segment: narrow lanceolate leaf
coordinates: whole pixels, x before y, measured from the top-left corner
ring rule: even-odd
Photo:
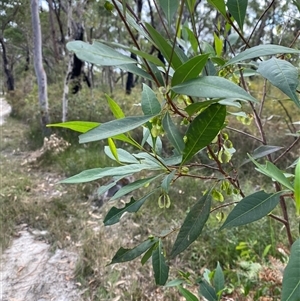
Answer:
[[[195,10],[195,8],[196,0],[187,0],[188,8],[190,13],[193,14]]]
[[[297,95],[296,90],[299,83],[298,74],[298,70],[290,63],[284,60],[273,58],[267,60],[260,63],[257,72],[267,79],[276,87],[292,99],[297,106],[300,107],[300,102]]]
[[[261,146],[260,146],[256,149],[253,151],[252,158],[255,159],[261,158],[268,155],[273,153],[283,148],[284,147],[276,146],[267,145],[263,145]],[[241,166],[252,161],[249,159],[246,160],[245,159],[241,165]]]
[[[299,159],[295,169],[294,189],[294,197],[296,205],[296,210],[298,217],[300,214],[300,161]]]
[[[245,19],[246,11],[248,3],[248,0],[228,0],[226,4],[228,9],[230,13],[238,24],[241,31],[243,31],[244,19]]]
[[[207,299],[209,301],[218,301],[218,298],[215,289],[208,283],[204,280],[203,279],[200,283],[199,287],[199,291],[200,295]]]
[[[300,239],[297,239],[293,244],[291,249],[291,253],[288,264],[284,271],[283,280],[282,292],[281,301],[299,301],[300,299],[300,259],[299,261],[300,255]]]
[[[191,116],[195,113],[196,113],[204,108],[205,108],[214,103],[218,102],[218,100],[206,100],[208,101],[203,101],[195,103],[193,103],[185,108],[185,111]]]
[[[190,80],[181,84],[175,86],[171,88],[175,93],[188,95],[190,96],[208,98],[231,98],[229,99],[235,98],[241,100],[246,100],[254,102],[257,102],[257,100],[240,87],[232,82],[224,78],[216,76],[205,76]]]
[[[175,168],[171,173],[166,176],[165,177],[162,182],[161,187],[162,188],[164,192],[168,194],[170,186],[171,183],[175,176],[176,170]]]
[[[221,229],[233,227],[248,224],[258,220],[266,216],[276,207],[280,200],[281,191],[274,194],[268,194],[263,191],[259,191],[248,196],[242,199],[234,208],[230,213],[221,228]]]
[[[193,157],[193,156],[203,148],[207,146],[216,136],[222,128],[225,120],[226,114],[226,107],[218,104],[213,104],[206,109],[197,116],[192,122],[189,127],[187,131],[186,136],[187,141],[183,153],[183,157],[182,164]]]
[[[279,169],[272,163],[268,161],[267,161],[265,165],[262,165],[258,163],[249,155],[248,156],[253,163],[257,166],[257,170],[267,176],[273,179],[286,187],[292,191],[294,191],[294,188],[291,183],[286,177],[283,172]]]
[[[220,265],[218,261],[214,276],[213,281],[216,293],[220,296],[221,292],[223,291],[225,287],[225,283],[224,274]]]
[[[112,138],[108,138],[108,145],[110,150],[114,157],[117,162],[119,162],[119,160],[116,146]]]
[[[52,124],[48,124],[47,127],[60,127],[70,129],[77,132],[84,133],[100,125],[101,124],[96,122],[80,121],[70,121],[68,122]]]
[[[169,25],[170,23],[171,25],[171,21],[172,21],[175,14],[178,8],[179,2],[179,0],[159,0],[159,3],[167,19]]]
[[[183,251],[193,242],[198,238],[201,233],[204,226],[208,218],[210,213],[211,201],[211,194],[205,194],[191,209],[187,215],[182,226],[181,227],[171,252],[171,257],[174,257]]]
[[[179,67],[175,72],[172,79],[172,86],[174,86],[182,83],[187,81],[188,80],[198,77],[205,65],[209,56],[209,54],[203,54],[192,58]]]
[[[162,121],[162,123],[163,127],[168,139],[173,146],[177,152],[178,154],[182,154],[183,150],[185,147],[185,146],[182,135],[181,134],[173,122],[168,112],[167,112],[164,117]]]
[[[153,81],[153,79],[150,74],[145,71],[136,65],[134,64],[122,64],[124,65],[115,66],[125,71],[127,71],[139,76],[140,76],[145,79],[147,79],[151,81]]]
[[[156,115],[152,115],[148,116],[138,116],[128,117],[111,121],[103,124],[97,127],[86,133],[79,136],[79,143],[86,143],[94,141],[98,141],[100,140],[109,138],[120,134],[125,133],[138,127],[142,125],[148,121]]]
[[[162,176],[160,175],[156,175],[158,176],[154,176],[144,179],[140,179],[134,182],[127,185],[126,185],[116,192],[116,194],[110,199],[113,200],[117,199],[127,194],[140,188],[148,186],[150,183]]]
[[[119,263],[133,260],[134,259],[139,256],[145,252],[155,244],[159,241],[158,240],[157,238],[150,238],[143,242],[139,245],[132,249],[126,249],[122,247],[119,249],[113,258],[110,264]]]
[[[159,285],[164,285],[166,282],[168,278],[169,271],[169,267],[166,263],[165,256],[164,258],[164,253],[161,240],[159,240],[157,249],[154,250],[152,254],[152,264],[154,272],[154,276],[156,284]]]
[[[227,62],[224,66],[225,67],[229,65],[238,63],[239,62],[259,57],[274,55],[284,53],[296,54],[300,55],[300,50],[298,50],[278,45],[268,44],[266,45],[261,45],[253,47],[242,52]]]
[[[191,292],[184,288],[180,285],[179,284],[178,289],[180,293],[185,299],[187,301],[199,301],[199,299],[193,294]]]
[[[109,106],[111,111],[116,119],[124,118],[125,116],[125,115],[120,106],[110,97],[106,94],[105,95]]]
[[[226,10],[225,1],[223,0],[208,0],[207,2],[213,6],[226,18]]]
[[[112,225],[119,222],[120,219],[125,212],[131,212],[129,213],[137,212],[145,202],[154,192],[153,190],[152,192],[148,194],[139,200],[135,200],[134,198],[131,198],[130,202],[126,204],[123,208],[120,208],[112,207],[107,214],[104,220],[104,225],[107,226]]]
[[[161,106],[159,102],[156,97],[156,95],[151,88],[150,89],[147,85],[143,84],[142,99],[141,104],[143,112],[146,115],[155,115],[159,114],[161,110]]]
[[[134,156],[125,150],[120,148],[117,148],[117,151],[118,159],[120,162],[129,164],[140,163]],[[115,158],[110,149],[108,146],[105,146],[104,149],[105,154],[110,158],[113,160],[115,160]]]
[[[175,70],[182,65],[182,61],[181,60],[175,51],[173,51],[172,47],[162,35],[158,32],[149,24],[146,23],[145,25],[150,34],[152,39],[158,48],[166,59],[171,65],[174,69]],[[169,61],[172,59],[172,62]]]
[[[160,169],[159,165],[155,166],[153,163],[152,165],[146,164],[129,164],[129,165],[114,167],[97,168],[91,169],[86,170],[78,174],[66,179],[59,182],[60,183],[68,184],[72,184],[83,183],[92,181],[106,177],[124,176],[139,172],[143,170],[148,170],[146,169],[155,170]]]
[[[95,42],[91,44],[81,41],[74,41],[67,43],[67,49],[74,52],[79,59],[96,65],[103,66],[113,66],[125,64],[136,64],[136,61],[127,56],[122,54],[110,47],[99,42]]]

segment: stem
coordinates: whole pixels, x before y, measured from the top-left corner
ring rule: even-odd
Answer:
[[[122,21],[131,37],[131,38],[135,45],[138,50],[141,50],[139,45],[127,22],[126,21],[125,17],[122,14],[117,5],[115,0],[112,0],[113,3]],[[143,59],[144,62],[146,66],[149,73],[155,82],[158,87],[160,87],[160,84],[153,73],[147,61],[148,60]]]
[[[261,140],[261,139],[254,136],[243,131],[239,130],[236,129],[228,126],[225,128],[236,132],[251,138],[252,139],[256,140],[262,143],[264,142]]]
[[[236,201],[235,202],[231,202],[229,203],[223,204],[212,209],[210,212],[211,213],[219,209],[233,205],[240,203]]]
[[[258,116],[261,118],[262,114],[263,107],[266,99],[266,89],[267,81],[268,80],[264,79],[263,92],[261,104],[259,110]]]
[[[273,159],[273,163],[275,163],[288,153],[300,140],[300,135],[287,149],[274,160]]]
[[[253,35],[256,30],[257,27],[259,23],[268,11],[272,6],[275,1],[276,0],[272,0],[268,7],[266,9],[256,23],[248,39],[247,44],[251,42],[250,41]]]

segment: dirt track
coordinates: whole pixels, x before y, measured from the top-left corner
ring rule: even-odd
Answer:
[[[44,301],[48,300],[55,301],[81,301],[80,293],[74,280],[74,271],[77,259],[77,254],[63,250],[57,250],[54,254],[49,251],[50,245],[42,241],[43,233],[28,228],[27,225],[23,225],[17,232],[18,237],[13,240],[10,247],[6,250],[1,250],[0,267],[0,300],[5,301]],[[5,117],[11,112],[11,108],[3,98],[0,98],[0,125],[3,125]]]

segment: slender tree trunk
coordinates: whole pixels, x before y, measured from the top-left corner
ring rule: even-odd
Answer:
[[[33,39],[34,49],[33,53],[34,61],[34,66],[38,84],[39,98],[39,102],[41,118],[41,123],[44,136],[48,136],[50,133],[50,129],[46,127],[50,120],[49,116],[48,107],[47,82],[47,77],[45,71],[43,67],[42,50],[42,42],[40,21],[39,14],[39,0],[31,0],[31,12],[33,31]]]
[[[49,19],[51,31],[52,41],[53,45],[53,49],[54,53],[55,61],[58,62],[59,58],[57,45],[56,38],[56,34],[54,25],[53,10],[53,2],[52,0],[48,0],[49,10]]]
[[[8,91],[14,91],[14,79],[11,68],[10,69],[9,64],[7,56],[6,47],[4,41],[2,37],[0,37],[0,43],[2,47],[2,58],[4,71],[6,78],[6,87]]]
[[[68,66],[65,79],[62,103],[62,122],[66,122],[68,117],[68,105],[69,87],[69,83],[72,72],[73,66],[73,54],[69,51],[68,58]],[[69,38],[70,40],[73,35],[72,16],[72,0],[69,0],[68,3],[67,11],[68,27],[68,40]]]

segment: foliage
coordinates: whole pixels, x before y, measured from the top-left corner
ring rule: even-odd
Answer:
[[[116,162],[113,167],[91,168],[60,182],[63,183],[84,183],[108,177],[119,178],[134,175],[137,180],[119,191],[118,197],[141,188],[142,197],[132,199],[121,208],[113,207],[104,219],[106,226],[119,222],[125,212],[137,212],[156,191],[159,208],[167,209],[174,204],[169,192],[174,183],[184,179],[210,181],[210,185],[203,193],[198,191],[197,200],[190,209],[181,225],[163,231],[159,234],[151,235],[133,249],[120,247],[110,264],[130,261],[143,254],[142,261],[144,265],[151,257],[156,285],[165,285],[173,259],[185,250],[201,235],[210,215],[217,211],[224,215],[224,208],[236,205],[228,215],[220,229],[226,236],[225,228],[241,226],[258,220],[267,216],[284,225],[288,242],[292,248],[290,260],[285,270],[281,301],[298,300],[299,286],[299,269],[294,268],[297,259],[300,239],[293,240],[297,234],[291,231],[287,207],[296,206],[299,213],[299,162],[294,174],[283,171],[276,165],[300,140],[299,130],[292,133],[295,139],[290,146],[270,146],[263,122],[263,113],[266,97],[265,91],[259,99],[250,94],[247,74],[249,70],[283,92],[296,110],[300,109],[298,69],[294,65],[295,59],[289,59],[300,55],[299,50],[279,45],[257,45],[251,47],[251,36],[246,35],[245,24],[248,1],[207,1],[222,18],[224,29],[218,23],[219,33],[214,35],[214,44],[210,45],[207,41],[200,41],[196,30],[194,13],[195,1],[159,1],[162,11],[158,10],[166,32],[160,32],[151,25],[138,19],[127,6],[113,0],[113,12],[121,18],[135,45],[132,50],[139,58],[138,62],[130,59],[111,46],[96,41],[92,45],[81,41],[75,41],[68,44],[68,49],[74,51],[78,57],[96,65],[123,68],[157,85],[157,90],[144,83],[141,95],[141,111],[133,116],[127,116],[115,100],[109,97],[109,107],[115,119],[96,126],[82,121],[58,125],[82,132],[79,138],[80,144],[109,139],[104,150],[107,156]],[[273,184],[268,187],[268,191],[246,192],[241,183],[234,157],[240,145],[233,145],[227,132],[228,128],[239,132],[244,139],[252,139],[261,143],[261,148],[248,155],[250,161],[243,161],[249,166],[251,161],[258,171],[269,178]],[[223,272],[219,263],[214,273],[206,272],[201,279],[193,283],[199,285],[199,295],[209,300],[220,300],[225,287]],[[258,133],[251,134],[231,127],[231,116],[238,116],[243,124],[254,118]],[[151,45],[163,55],[167,64],[162,66],[152,54],[146,53],[135,36],[136,31]],[[180,293],[188,300],[199,300],[196,296],[182,285],[190,284],[187,275],[182,282],[176,282]],[[227,35],[228,30],[235,31],[244,47],[230,41]],[[143,127],[143,139],[135,139],[131,132]],[[175,232],[177,236],[170,251],[164,247]],[[130,145],[129,151],[116,146],[117,141],[123,141]],[[166,142],[173,146],[172,152],[168,153],[163,149]],[[190,17],[190,22],[181,23],[185,11]],[[202,152],[208,164],[199,162],[198,157]],[[273,213],[279,203],[282,216]],[[265,157],[265,165],[255,161]],[[225,44],[229,45],[230,53],[225,52]],[[279,156],[273,154],[283,148]],[[146,189],[151,182],[151,192]],[[171,33],[175,25],[176,35]],[[206,171],[200,173],[199,167]]]

